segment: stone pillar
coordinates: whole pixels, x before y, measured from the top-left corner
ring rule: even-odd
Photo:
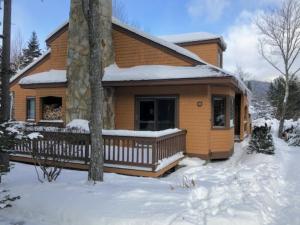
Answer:
[[[83,12],[82,4],[82,0],[71,0],[70,15],[69,21],[68,40],[67,72],[67,76],[68,84],[66,92],[66,121],[67,123],[74,119],[83,119],[90,120],[90,98],[89,75],[89,69],[88,65],[89,57],[89,51],[88,28]]]
[[[106,5],[100,5],[101,10],[103,10],[101,14],[103,15],[101,19],[103,24],[106,29],[102,31],[102,43],[101,48],[102,46],[103,59],[102,64],[104,68],[114,63],[115,62],[115,58],[113,45],[112,32],[112,1],[110,0],[106,0],[108,1],[100,1],[104,4],[108,4]],[[115,127],[115,113],[114,106],[115,108],[114,95],[114,88],[110,88],[104,87],[103,92],[103,108],[102,112],[103,124],[103,128],[106,129],[114,129]]]
[[[71,0],[71,6],[69,24],[68,51],[67,68],[67,74],[68,84],[66,92],[66,123],[67,123],[74,119],[83,119],[90,120],[91,103],[91,99],[89,79],[89,49],[88,26],[83,11],[82,0]],[[106,28],[101,35],[103,37],[101,45],[103,54],[103,60],[102,65],[105,67],[114,63],[114,53],[112,39],[112,29],[111,16],[112,12],[111,1],[105,1],[105,4],[110,4],[110,6],[101,7],[102,13],[102,23],[104,23]],[[103,91],[103,127],[106,129],[112,129],[115,127],[114,106],[114,88],[104,88]]]

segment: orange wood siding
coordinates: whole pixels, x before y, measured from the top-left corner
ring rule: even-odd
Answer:
[[[15,110],[14,111],[14,118],[19,121],[25,121],[26,119],[26,98],[29,97],[35,97],[36,99],[36,122],[37,122],[42,119],[42,112],[40,98],[43,97],[51,96],[60,97],[62,98],[62,112],[64,116],[65,114],[65,88],[61,87],[62,88],[53,88],[31,89],[24,89],[22,88],[18,85],[14,85],[12,89],[10,90],[15,92],[14,106]]]
[[[229,128],[231,129],[211,129],[210,134],[210,148],[211,152],[226,152],[232,149],[234,145],[234,128]],[[212,86],[210,90],[210,100],[212,95],[220,95],[235,96],[235,94],[234,90],[228,87],[224,87]],[[210,110],[210,115],[212,112],[212,106],[208,109]]]
[[[157,47],[130,35],[126,33],[117,30],[113,30],[113,41],[115,50],[115,54],[116,62],[119,67],[129,67],[141,65],[154,65],[159,64],[163,65],[186,66],[191,66],[192,64],[187,62],[171,53],[166,51],[161,48]]]
[[[68,36],[68,32],[63,32],[62,34],[52,41],[50,46],[51,50],[51,68],[53,69],[62,70],[66,70],[67,68],[67,48]]]
[[[134,119],[135,95],[179,95],[179,128],[187,129],[187,153],[207,157],[212,153],[224,152],[228,152],[233,148],[234,134],[234,129],[214,130],[211,127],[211,96],[214,94],[221,94],[234,96],[234,90],[227,86],[220,86],[202,85],[161,86],[154,87],[150,86],[140,87],[122,87],[116,88],[116,99],[115,103],[116,117],[116,129],[134,129]],[[189,66],[191,63],[173,54],[148,43],[139,38],[133,36],[118,30],[113,30],[113,38],[115,51],[116,61],[120,67],[127,67],[145,64],[161,64],[179,66]],[[40,97],[53,96],[62,97],[63,109],[63,113],[65,110],[65,88],[50,88],[28,89],[22,89],[16,81],[10,88],[15,94],[15,120],[26,120],[26,96],[36,96],[36,115],[37,123],[41,118]],[[51,55],[46,58],[40,63],[25,73],[25,76],[53,69],[66,69],[67,55],[67,30],[51,41]],[[218,44],[203,44],[199,46],[186,47],[194,52],[209,63],[217,65]],[[248,105],[247,97],[242,96],[241,121],[243,121],[244,116],[245,105]],[[200,108],[196,105],[200,100],[203,104]],[[246,127],[248,133],[251,127]],[[241,131],[244,132],[244,127],[241,127]],[[245,133],[240,133],[242,137]]]
[[[113,37],[116,61],[120,67],[126,67],[144,64],[157,64],[176,65],[187,66],[192,65],[181,58],[181,57],[174,55],[159,48],[151,45],[126,33],[115,30],[113,30]],[[67,46],[68,32],[66,30],[49,42],[49,46],[51,49],[51,53],[43,61],[24,73],[23,77],[37,73],[47,71],[51,69],[63,70],[67,70]],[[11,91],[15,92],[14,107],[15,107],[14,114],[16,120],[26,120],[26,96],[37,96],[37,91],[43,89],[22,89],[18,83],[19,79],[17,79],[11,86]],[[36,103],[37,107],[39,103],[37,99]],[[37,111],[37,116],[41,114]],[[58,93],[59,97],[62,93]]]
[[[181,46],[191,51],[196,54],[202,59],[207,62],[213,65],[218,66],[218,52],[220,48],[218,44],[216,43],[203,43],[199,44],[194,44]],[[221,52],[223,51],[221,50],[220,50]]]
[[[134,129],[135,96],[146,95],[179,95],[179,128],[183,129],[187,129],[187,153],[208,157],[210,151],[215,152],[229,152],[233,147],[234,138],[233,137],[234,129],[220,130],[211,130],[211,94],[222,94],[234,96],[234,91],[228,87],[213,87],[211,88],[207,85],[189,85],[185,86],[163,86],[152,88],[154,87],[119,87],[116,91],[116,102],[115,106],[116,114],[116,129]],[[200,107],[196,106],[198,101],[200,101],[204,104]]]

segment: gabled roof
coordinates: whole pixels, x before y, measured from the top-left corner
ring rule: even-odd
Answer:
[[[219,41],[219,42],[221,46],[225,51],[226,47],[226,44],[222,36],[206,32],[196,32],[192,33],[186,33],[180,34],[166,35],[160,36],[158,37],[169,42],[177,44],[191,43],[196,42],[200,42],[216,40]]]
[[[236,81],[238,88],[243,91],[250,92],[245,85],[237,76],[222,69],[206,62],[199,57],[195,54],[188,50],[166,40],[159,38],[138,30],[125,24],[121,22],[115,18],[112,18],[113,25],[130,32],[138,36],[154,43],[169,50],[178,54],[195,62],[195,65],[202,65],[201,70],[199,66],[193,67],[181,67],[182,69],[186,69],[186,72],[194,71],[191,76],[195,76],[195,70],[197,70],[198,76],[203,77],[203,72],[206,71],[207,73],[206,77],[218,77],[221,73],[223,77],[232,78]],[[50,49],[36,60],[14,76],[10,81],[12,82],[19,78],[27,71],[45,58],[51,51]],[[67,28],[69,23],[65,22],[49,35],[46,40],[47,44],[53,38],[58,35]],[[172,39],[183,40],[191,40],[199,39],[201,35],[199,32],[197,37],[193,37],[193,35],[185,35],[174,37]],[[160,65],[160,68],[169,69],[171,69],[171,66]],[[137,67],[127,68],[127,70],[131,72],[135,71]],[[125,72],[126,74],[126,69],[120,69],[119,67],[119,72]],[[104,82],[110,80],[105,80],[109,78],[104,78]],[[172,75],[176,74],[174,69]],[[146,66],[149,70],[151,66]],[[177,70],[181,68],[177,66]],[[208,38],[208,34],[206,38]],[[187,73],[184,75],[188,75]],[[175,77],[172,79],[176,79]],[[172,67],[176,68],[175,66]]]
[[[188,58],[194,61],[198,64],[205,64],[207,63],[198,56],[192,52],[186,49],[175,44],[154,36],[146,33],[130,26],[123,23],[117,19],[113,17],[112,20],[112,24],[119,27],[124,29],[139,36],[168,49],[169,50],[175,52],[180,55]],[[58,33],[59,33],[69,25],[69,21],[65,22],[56,29],[45,39],[48,44],[50,40]]]
[[[41,56],[34,60],[34,61],[24,68],[16,73],[15,75],[11,77],[10,82],[11,83],[15,81],[15,80],[19,78],[26,72],[36,65],[44,59],[51,53],[51,49],[48,49],[48,50],[41,55]]]

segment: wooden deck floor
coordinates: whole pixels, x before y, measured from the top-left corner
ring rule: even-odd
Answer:
[[[148,171],[135,169],[123,168],[117,168],[117,164],[115,167],[104,166],[104,172],[121,174],[126,175],[136,176],[149,177],[159,177],[166,173],[166,172],[170,170],[178,165],[178,162],[182,159],[179,159],[158,171]],[[73,161],[68,162],[64,163],[64,168],[69,169],[88,171],[90,165],[79,162]],[[14,162],[18,162],[22,163],[31,164],[33,165],[35,162],[33,158],[28,155],[24,155],[24,156],[18,154],[16,155],[10,155],[10,160]],[[52,163],[49,159],[47,162],[48,166]]]

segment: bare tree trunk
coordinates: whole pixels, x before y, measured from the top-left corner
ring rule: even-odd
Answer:
[[[3,45],[2,54],[1,75],[1,120],[2,122],[7,121],[9,120],[10,112],[10,102],[9,85],[9,81],[11,73],[10,64],[10,53],[11,31],[11,0],[5,0],[4,3],[3,29]]]
[[[284,127],[284,123],[287,107],[287,103],[289,95],[289,80],[287,77],[285,80],[285,94],[284,99],[282,104],[282,108],[280,118],[279,128],[278,133],[278,137],[281,138],[282,136],[283,131]]]
[[[82,2],[88,26],[89,44],[90,51],[89,56],[89,79],[91,94],[91,117],[89,127],[90,125],[91,141],[91,156],[89,174],[89,179],[95,181],[103,181],[103,168],[104,160],[102,132],[103,123],[102,118],[104,91],[102,85],[102,78],[104,73],[104,69],[107,65],[108,59],[113,59],[113,57],[107,57],[113,55],[110,53],[113,49],[107,49],[112,46],[111,33],[111,0],[92,0],[86,1],[82,0]]]

